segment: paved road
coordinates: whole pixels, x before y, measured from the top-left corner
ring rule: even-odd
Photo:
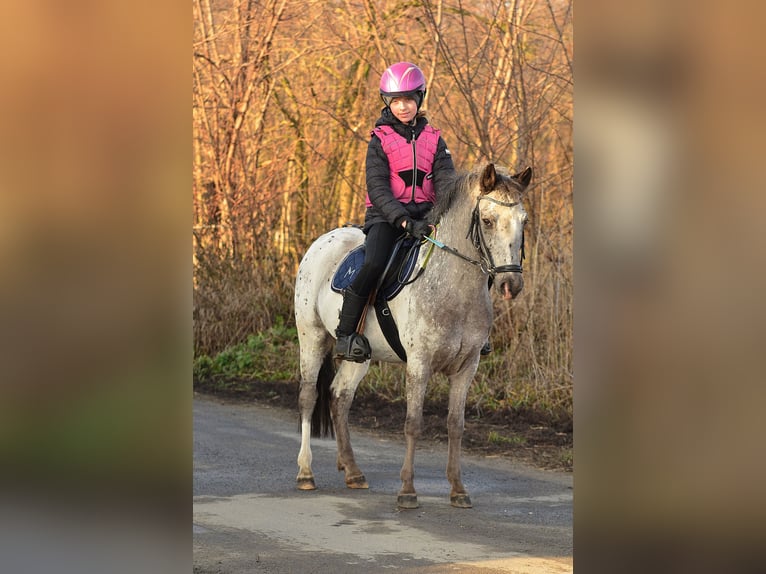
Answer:
[[[297,413],[255,404],[230,403],[200,395],[194,399],[194,573],[344,574],[399,571],[406,574],[467,573],[559,574],[572,571],[572,474],[538,471],[498,458],[463,456],[463,478],[475,508],[455,509],[448,504],[449,486],[445,476],[446,445],[423,444],[416,454],[416,487],[421,508],[400,512],[395,505],[404,450],[403,440],[379,438],[363,429],[351,429],[356,458],[371,485],[369,491],[348,490],[335,466],[335,443],[333,439],[312,440],[317,491],[298,491],[294,486],[299,439]]]

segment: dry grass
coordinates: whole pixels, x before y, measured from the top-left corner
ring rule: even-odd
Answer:
[[[504,413],[521,414],[531,420],[539,419],[566,427],[571,425],[573,389],[572,360],[573,329],[571,255],[564,265],[560,256],[556,262],[543,256],[525,272],[526,284],[521,296],[510,303],[499,300],[495,302],[496,317],[491,336],[494,352],[482,360],[468,397],[467,410],[470,416],[486,417]],[[240,344],[247,354],[248,337],[282,326],[293,327],[293,274],[281,271],[278,263],[266,258],[237,260],[214,251],[198,249],[194,280],[194,337],[195,357],[213,357]],[[362,382],[358,392],[382,396],[393,402],[404,400],[404,371],[400,365],[375,364]],[[274,372],[295,372],[296,357],[285,357],[287,353],[297,354],[297,340],[289,344],[289,349],[271,345],[253,352],[274,354],[270,359]],[[437,403],[445,403],[448,392],[447,378],[436,376],[429,387],[427,400]]]
[[[259,259],[252,258],[238,259],[223,255],[210,248],[197,250],[197,262],[194,273],[193,314],[194,354],[212,356],[232,346],[245,341],[249,335],[264,332],[281,320],[293,321],[293,283],[294,277],[281,271],[281,265],[267,258]]]

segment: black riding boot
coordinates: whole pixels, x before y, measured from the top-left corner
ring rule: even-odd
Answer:
[[[359,321],[368,301],[368,297],[359,295],[349,289],[345,289],[343,297],[343,304],[340,314],[339,324],[336,330],[335,358],[362,363],[369,359],[371,355],[369,343],[364,335],[356,332]]]

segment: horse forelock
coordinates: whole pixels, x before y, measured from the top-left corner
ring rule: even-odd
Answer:
[[[493,192],[497,192],[499,196],[498,199],[502,199],[506,201],[521,201],[522,192],[521,185],[513,178],[511,173],[505,167],[496,167],[497,180]]]

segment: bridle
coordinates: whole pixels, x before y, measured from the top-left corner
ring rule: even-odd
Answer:
[[[455,249],[441,242],[430,237],[425,238],[441,249],[453,254],[470,263],[479,267],[483,273],[493,277],[497,274],[511,272],[522,273],[522,265],[511,264],[496,266],[487,246],[482,229],[479,207],[482,200],[490,201],[501,206],[512,208],[521,202],[505,202],[483,195],[478,197],[472,213],[470,225],[466,237],[471,239],[472,244],[479,252],[480,260],[473,259],[464,255]],[[522,263],[525,258],[524,245],[524,235],[522,231],[521,256]]]
[[[472,214],[470,227],[466,237],[470,238],[474,246],[479,250],[481,257],[481,267],[484,272],[493,276],[498,273],[515,272],[522,273],[522,265],[512,264],[499,266],[495,266],[492,256],[486,245],[482,229],[480,218],[479,207],[480,201],[484,200],[489,201],[504,207],[514,207],[521,202],[505,202],[483,195],[478,198]],[[521,259],[523,263],[525,257],[524,246],[524,234],[522,230],[521,253]]]

